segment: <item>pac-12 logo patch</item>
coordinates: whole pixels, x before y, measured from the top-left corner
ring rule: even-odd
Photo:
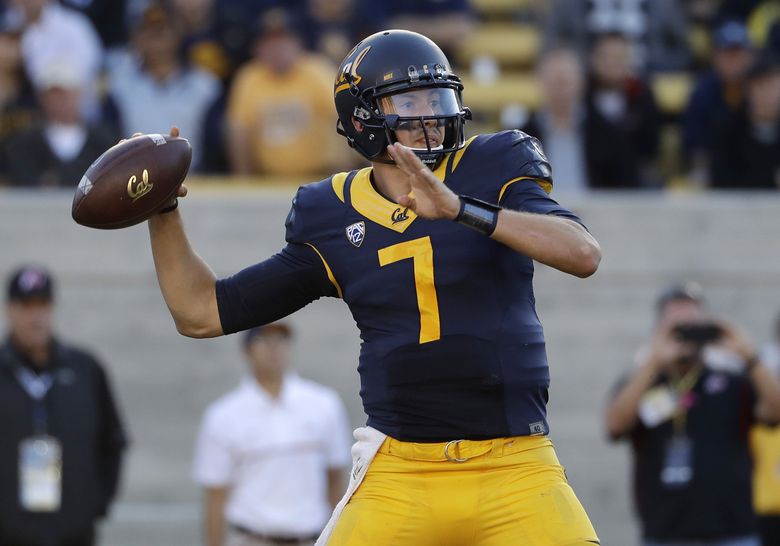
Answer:
[[[360,247],[364,239],[365,235],[365,223],[361,221],[346,227],[346,235],[348,240],[356,247]]]

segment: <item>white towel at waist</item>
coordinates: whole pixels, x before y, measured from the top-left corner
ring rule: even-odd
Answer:
[[[365,477],[368,467],[387,436],[383,433],[371,427],[361,427],[352,432],[356,442],[352,447],[351,451],[353,462],[349,484],[345,494],[336,506],[331,517],[314,546],[326,546],[340,516],[351,497]]]

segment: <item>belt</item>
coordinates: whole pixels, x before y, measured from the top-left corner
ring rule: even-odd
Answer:
[[[298,536],[283,536],[269,535],[257,532],[238,525],[230,525],[234,530],[239,533],[253,538],[259,540],[280,544],[298,544],[302,542],[313,542],[320,536],[317,534]]]
[[[474,458],[482,456],[500,457],[524,451],[552,445],[547,436],[519,436],[517,437],[508,437],[485,440],[469,440],[461,439],[438,443],[427,443],[405,442],[388,437],[379,448],[379,453],[387,454],[410,460],[435,461],[462,463]]]

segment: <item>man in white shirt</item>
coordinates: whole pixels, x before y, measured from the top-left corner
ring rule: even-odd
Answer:
[[[194,479],[205,489],[205,542],[207,546],[245,546],[308,545],[313,544],[343,492],[342,471],[350,462],[348,421],[340,399],[333,390],[303,379],[289,369],[291,330],[286,324],[276,323],[248,331],[244,340],[250,374],[241,385],[209,406],[204,416],[195,454]],[[225,543],[226,526],[231,530]]]

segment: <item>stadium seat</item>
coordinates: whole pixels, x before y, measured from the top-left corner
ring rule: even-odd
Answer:
[[[688,102],[689,96],[692,90],[693,82],[692,76],[688,73],[685,72],[661,73],[654,76],[651,85],[659,108],[665,115],[676,116],[682,113]]]
[[[468,76],[464,78],[464,103],[472,109],[475,113],[487,115],[496,115],[507,104],[516,103],[532,109],[538,106],[540,102],[540,91],[532,72],[522,74],[510,74],[501,76],[497,81],[489,83],[482,83]]]
[[[540,47],[540,35],[537,29],[529,25],[523,25],[500,23],[485,23],[474,30],[459,50],[460,65],[469,66],[472,60],[480,56],[493,57],[502,67],[526,67],[531,65],[535,60]]]
[[[533,0],[471,0],[471,5],[474,10],[479,13],[486,16],[491,16],[504,15],[518,12],[533,6]]]

